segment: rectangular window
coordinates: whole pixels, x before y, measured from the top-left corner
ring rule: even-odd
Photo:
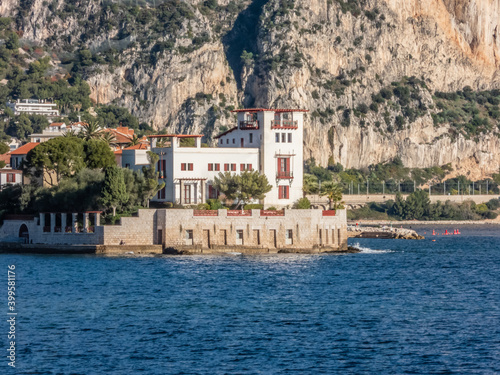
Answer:
[[[286,143],[286,133],[282,133],[281,136],[281,141],[282,143]]]
[[[279,186],[279,199],[289,199],[289,186]]]
[[[220,139],[219,142],[219,144],[223,144],[223,139]]]
[[[290,164],[290,158],[279,158],[277,159],[278,163],[278,177],[281,178],[289,178],[291,177]]]
[[[235,139],[233,137],[232,142],[234,145],[235,143]]]
[[[249,143],[253,143],[253,135],[251,132],[249,135]]]
[[[188,163],[188,169],[189,171],[193,171],[193,163]]]
[[[275,135],[275,143],[279,143],[280,141],[280,135],[281,134],[277,133]]]
[[[186,163],[181,163],[181,171],[186,171]]]
[[[194,234],[193,236],[193,230],[186,230],[185,233],[185,244],[188,245],[192,245],[193,243]]]
[[[165,199],[166,189],[166,187],[163,187],[162,189],[158,191],[157,198],[158,199]]]
[[[236,171],[236,164],[231,164],[231,171]]]
[[[211,185],[209,185],[209,199],[217,199],[219,196],[220,195],[218,190]]]
[[[11,173],[8,173],[7,176],[7,182],[15,182],[15,174]]]
[[[166,175],[166,160],[159,160],[157,164],[157,170],[159,173],[159,178],[164,179]]]
[[[252,168],[252,164],[247,164],[247,169],[248,171],[252,171],[253,169]]]
[[[220,171],[220,165],[221,164],[218,163],[214,164],[215,169],[213,170],[217,171]]]
[[[288,143],[292,143],[292,133],[288,133]]]
[[[208,171],[213,171],[214,169],[214,164],[210,163],[208,165]]]
[[[290,229],[289,229],[285,231],[286,240],[285,243],[290,245],[293,244],[293,231]]]
[[[229,139],[226,139],[226,144],[229,144]]]
[[[191,185],[184,185],[184,204],[191,204]]]
[[[243,230],[236,230],[236,244],[239,245],[243,245]]]
[[[245,164],[240,164],[240,171],[245,171]]]
[[[226,163],[224,165],[224,171],[229,171],[229,165],[230,164]]]

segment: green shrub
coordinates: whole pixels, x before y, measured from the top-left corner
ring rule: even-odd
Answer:
[[[221,201],[217,199],[208,199],[207,202],[208,205],[210,210],[212,210],[223,209],[224,207]]]
[[[311,204],[308,198],[307,197],[303,197],[296,202],[294,203],[293,208],[296,209],[310,209],[311,205]]]
[[[245,211],[246,210],[257,209],[263,209],[263,205],[261,204],[248,204],[244,206]]]
[[[486,203],[487,207],[491,210],[495,210],[499,208],[500,208],[500,200],[498,199],[492,199]]]

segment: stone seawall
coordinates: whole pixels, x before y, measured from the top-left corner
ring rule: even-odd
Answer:
[[[261,210],[225,210],[203,211],[188,209],[141,209],[135,217],[123,217],[118,225],[97,225],[90,233],[57,232],[51,228],[48,232],[36,217],[31,220],[6,220],[0,231],[0,243],[4,242],[20,249],[52,248],[66,252],[75,253],[78,246],[87,246],[86,251],[96,253],[123,253],[132,252],[161,253],[164,248],[169,253],[225,253],[229,252],[262,253],[305,252],[314,253],[347,250],[347,234],[346,211],[298,210],[269,211]]]

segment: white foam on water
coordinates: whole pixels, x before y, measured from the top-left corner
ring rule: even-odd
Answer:
[[[369,254],[374,254],[391,253],[395,251],[393,250],[379,250],[373,249],[366,247],[362,246],[358,243],[356,243],[351,246],[360,250],[360,253]]]

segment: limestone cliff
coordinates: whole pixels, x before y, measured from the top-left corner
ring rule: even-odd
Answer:
[[[119,63],[112,66],[101,63],[85,69],[84,75],[91,87],[93,100],[99,103],[115,103],[127,107],[142,120],[152,123],[155,128],[179,132],[201,132],[209,138],[232,123],[234,118],[229,111],[237,105],[267,107],[298,107],[310,110],[305,129],[305,158],[312,157],[325,166],[329,159],[349,167],[363,167],[400,156],[407,167],[420,167],[450,163],[472,177],[498,171],[500,164],[500,143],[497,127],[477,137],[456,131],[447,123],[437,125],[432,116],[437,113],[435,91],[454,92],[468,85],[474,90],[500,89],[500,40],[498,35],[500,19],[500,0],[294,0],[182,1],[178,0],[150,1],[131,10],[137,2],[114,2],[53,0],[48,7],[43,0],[4,0],[0,6],[1,15],[14,17],[25,39],[56,51],[62,46],[72,53],[69,46],[87,47],[95,54],[105,53],[107,49],[119,51]],[[423,83],[406,106],[395,105],[394,101],[384,101],[376,111],[355,110],[372,103],[374,95],[387,86],[413,76]],[[152,21],[143,21],[144,9],[179,7],[179,3],[186,8],[175,29],[152,36]],[[419,107],[419,116],[408,116],[408,110]],[[397,127],[398,115],[407,119],[403,125]],[[249,52],[241,59],[243,51]]]

